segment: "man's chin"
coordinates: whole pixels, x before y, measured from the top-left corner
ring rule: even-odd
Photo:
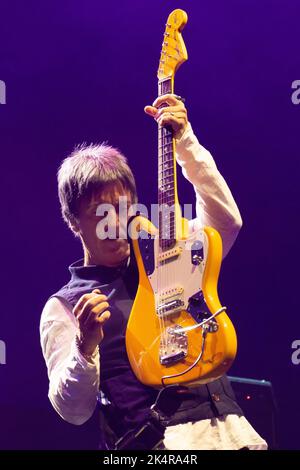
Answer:
[[[116,240],[108,240],[107,243],[107,248],[108,252],[110,252],[112,257],[121,261],[130,255],[130,250],[128,242],[124,240],[118,239]]]

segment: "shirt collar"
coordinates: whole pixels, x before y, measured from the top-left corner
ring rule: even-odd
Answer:
[[[85,280],[98,280],[102,283],[108,283],[116,279],[121,276],[126,270],[130,261],[128,257],[120,266],[116,267],[110,267],[102,265],[84,265],[84,259],[82,258],[73,263],[69,266],[69,270],[71,274],[71,279],[74,280],[80,279]]]

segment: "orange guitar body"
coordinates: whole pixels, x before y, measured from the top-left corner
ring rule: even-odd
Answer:
[[[224,311],[217,315],[214,320],[217,324],[217,331],[207,333],[203,355],[200,361],[188,372],[184,373],[196,360],[201,351],[203,339],[201,326],[187,332],[187,355],[182,360],[166,365],[161,364],[160,357],[161,339],[167,329],[176,326],[184,328],[197,325],[197,323],[191,314],[185,309],[166,316],[163,323],[158,315],[153,287],[145,269],[144,258],[149,255],[149,249],[146,255],[141,251],[139,239],[132,241],[134,253],[137,262],[139,274],[139,285],[127,326],[126,339],[127,353],[133,370],[138,379],[143,383],[155,387],[162,387],[162,377],[175,375],[175,378],[165,379],[165,385],[176,384],[189,384],[190,386],[209,382],[216,379],[226,372],[231,365],[235,357],[237,348],[237,340],[235,330],[231,321]],[[192,266],[198,271],[193,275],[199,279],[199,293],[201,284],[207,310],[211,313],[217,312],[221,307],[217,291],[217,285],[222,256],[222,245],[220,236],[217,231],[209,227],[205,227],[204,231],[205,259],[202,267]],[[170,261],[169,268],[174,271],[179,269],[188,271],[182,275],[186,278],[185,289],[188,284],[191,266],[182,265],[180,258],[183,252],[178,257]],[[138,216],[141,230],[153,235],[157,232],[148,220]],[[172,280],[175,289],[177,285],[176,276]],[[191,250],[187,247],[188,257],[192,256]],[[183,243],[187,241],[188,237],[182,240]],[[198,307],[203,309],[203,304]]]

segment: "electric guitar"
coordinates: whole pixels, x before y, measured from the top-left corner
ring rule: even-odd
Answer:
[[[158,126],[158,203],[160,208],[158,228],[141,215],[134,218],[135,230],[138,235],[132,238],[131,242],[139,273],[139,284],[126,329],[126,349],[132,369],[138,379],[144,384],[159,388],[167,385],[182,384],[191,386],[212,381],[224,374],[231,365],[236,355],[237,341],[234,327],[218,298],[217,285],[222,257],[222,242],[219,233],[213,228],[209,227],[189,233],[187,220],[182,218],[177,196],[175,142],[171,128]],[[181,32],[187,21],[187,14],[178,8],[170,14],[167,21],[158,72],[159,96],[174,92],[174,78],[176,70],[188,58]]]

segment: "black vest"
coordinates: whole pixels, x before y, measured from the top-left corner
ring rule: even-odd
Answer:
[[[139,382],[133,373],[127,355],[125,341],[126,326],[138,285],[138,274],[135,262],[133,261],[118,268],[113,268],[97,265],[83,266],[83,259],[75,262],[69,266],[71,277],[70,281],[50,297],[57,297],[72,309],[80,297],[98,287],[106,296],[115,291],[109,302],[111,316],[104,326],[104,338],[100,345],[100,381],[101,389],[110,403],[108,418],[110,426],[118,437],[143,422],[147,417],[150,407],[155,401],[158,391]],[[227,414],[243,414],[236,402],[234,394],[227,377],[223,377],[207,385],[202,385],[192,388],[186,399],[173,417],[171,424],[176,424],[210,418]]]

